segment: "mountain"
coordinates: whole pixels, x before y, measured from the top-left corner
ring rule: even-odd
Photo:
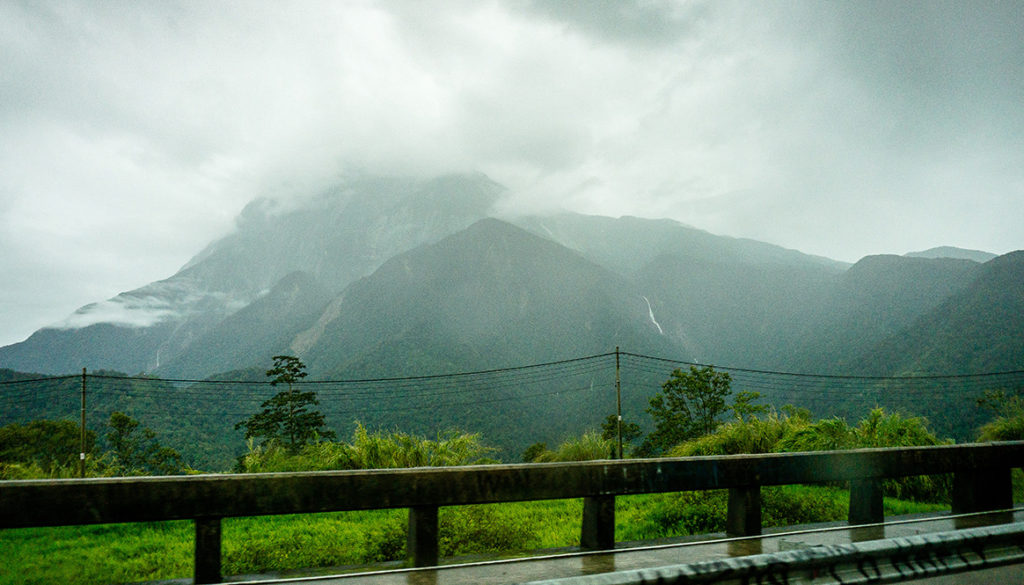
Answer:
[[[373,274],[351,285],[337,298],[314,329],[297,338],[291,349],[304,356],[311,371],[325,377],[431,374],[537,363],[608,352],[617,345],[661,353],[670,352],[675,348],[651,320],[644,298],[629,281],[564,247],[497,219],[485,219],[454,235],[392,258]],[[409,347],[416,359],[409,359]]]
[[[389,258],[424,243],[438,240],[486,216],[504,188],[481,174],[447,176],[428,180],[365,176],[348,177],[335,188],[311,197],[286,201],[259,199],[247,206],[238,217],[235,232],[209,245],[172,277],[82,308],[59,324],[39,330],[23,342],[0,348],[0,365],[24,371],[60,374],[87,368],[106,368],[132,373],[153,371],[198,376],[208,368],[190,370],[185,366],[198,352],[189,350],[197,341],[224,334],[215,329],[227,318],[255,302],[295,270],[308,273],[329,291],[338,292],[354,280],[369,274]]]
[[[867,350],[899,331],[969,286],[980,273],[981,265],[973,261],[944,258],[929,259],[886,255],[865,257],[836,278],[825,289],[819,298],[807,300],[806,310],[798,317],[800,340],[787,347],[793,357],[789,361],[780,357],[777,361],[797,371],[852,375],[865,374],[852,364]]]
[[[906,257],[927,258],[931,259],[944,258],[960,259],[983,263],[995,258],[997,255],[989,252],[959,248],[948,246],[941,246],[918,252],[912,252],[905,254]]]
[[[1024,251],[980,262],[984,254],[945,247],[905,256],[871,255],[851,265],[752,240],[720,236],[667,219],[613,218],[570,213],[496,218],[491,213],[505,189],[481,174],[463,174],[430,179],[354,176],[319,194],[282,200],[256,200],[243,210],[232,233],[212,243],[171,277],[81,308],[59,324],[35,332],[29,339],[0,349],[0,372],[40,372],[27,378],[103,370],[154,375],[164,379],[216,379],[215,392],[176,381],[103,379],[89,420],[105,419],[114,408],[160,417],[153,424],[183,446],[210,436],[203,460],[218,468],[244,445],[231,427],[265,400],[257,386],[273,354],[299,355],[325,396],[324,411],[341,435],[357,419],[367,424],[425,433],[453,427],[481,433],[513,454],[529,441],[556,441],[594,425],[617,407],[608,360],[576,360],[621,349],[639,358],[621,388],[624,413],[643,424],[646,401],[680,360],[726,367],[846,376],[985,372],[1024,369]],[[765,382],[771,400],[816,408],[816,414],[861,416],[864,404],[884,404],[927,416],[966,437],[962,409],[949,410],[949,401],[973,401],[952,391],[898,395],[883,383],[865,383],[848,396],[828,378],[802,379],[800,384]],[[60,388],[9,394],[13,406],[0,406],[7,419],[73,415],[78,405],[74,379],[64,379]],[[535,375],[516,366],[569,360]],[[164,391],[185,397],[172,405],[161,403]]]
[[[853,365],[857,370],[882,375],[935,374],[960,374],[1024,370],[1024,251],[1017,251],[992,259],[979,267],[975,278],[935,307],[864,353]]]
[[[675,358],[727,366],[855,375],[872,349],[943,306],[949,314],[987,266],[968,258],[983,258],[985,254],[945,247],[905,256],[871,256],[851,265],[752,240],[719,236],[667,219],[614,218],[567,213],[486,220],[505,189],[479,173],[424,179],[352,175],[319,194],[282,200],[258,199],[242,210],[233,233],[211,244],[171,277],[82,308],[61,323],[35,332],[27,341],[0,348],[0,367],[51,374],[75,373],[82,367],[192,378],[258,367],[277,351],[308,355],[318,375],[423,373],[541,361],[608,350],[617,344],[632,351],[656,351]],[[637,338],[636,322],[647,322],[649,331]],[[541,287],[562,282],[563,295]]]
[[[284,277],[274,287],[245,307],[227,317],[189,345],[184,351],[168,363],[158,365],[155,373],[164,378],[205,377],[228,370],[241,369],[257,364],[269,364],[274,355],[286,353],[293,337],[309,327],[322,313],[333,294],[310,274],[297,271]]]

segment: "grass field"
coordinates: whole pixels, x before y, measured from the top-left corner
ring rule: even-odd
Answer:
[[[190,577],[192,572],[193,524],[188,521],[0,530],[0,584],[29,583],[118,583]],[[407,513],[404,509],[375,511],[226,519],[223,523],[223,574],[236,575],[358,565],[404,559]],[[443,508],[440,513],[440,552],[443,557],[477,554],[515,556],[537,550],[579,545],[582,500],[552,501]],[[628,496],[616,498],[616,540],[631,541],[724,531],[727,493],[718,491]],[[846,519],[849,492],[835,487],[809,486],[788,486],[763,489],[763,519],[765,527]],[[948,506],[885,499],[885,514],[892,515],[940,510]]]

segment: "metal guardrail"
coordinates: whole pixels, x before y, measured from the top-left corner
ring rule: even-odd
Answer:
[[[221,580],[221,518],[228,517],[394,508],[409,508],[408,554],[415,567],[438,564],[438,507],[445,506],[584,497],[581,543],[584,549],[598,550],[614,548],[614,498],[619,495],[716,489],[728,489],[727,532],[734,535],[755,535],[761,532],[760,486],[850,480],[850,522],[855,525],[883,521],[880,482],[883,478],[954,473],[953,512],[971,512],[1009,508],[1012,504],[1010,468],[1024,466],[1024,441],[909,448],[663,459],[356,471],[53,480],[0,481],[0,528],[194,519],[196,528],[195,582],[209,583]]]
[[[868,583],[893,583],[995,568],[1024,562],[1024,522],[998,526],[972,528],[859,543],[812,546],[804,549],[679,565],[530,582],[522,585],[607,585],[770,584],[813,583],[817,585],[854,585]]]

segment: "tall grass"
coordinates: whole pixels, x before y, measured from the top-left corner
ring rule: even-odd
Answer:
[[[306,470],[313,471],[355,469],[370,469],[464,465],[492,462],[487,456],[497,450],[484,444],[480,435],[453,431],[440,433],[435,440],[400,432],[368,431],[362,424],[358,424],[349,443],[324,441],[307,444],[294,453],[280,444],[259,445],[249,444],[249,452],[240,459],[237,471],[246,472],[277,472]]]
[[[588,431],[578,437],[570,437],[564,440],[555,450],[541,449],[531,455],[530,462],[563,462],[596,460],[612,458],[615,451],[615,445],[613,440],[603,438],[600,432]]]
[[[981,427],[979,431],[979,436],[978,440],[983,442],[998,441],[1024,440],[1024,412],[1006,416],[1000,416]]]

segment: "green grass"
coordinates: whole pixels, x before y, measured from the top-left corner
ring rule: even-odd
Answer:
[[[0,530],[0,584],[27,583],[113,583],[190,577],[192,572],[193,524],[187,521],[70,527]],[[371,511],[229,519],[223,522],[223,570],[226,575],[289,571],[295,569],[357,565],[405,558],[406,510]],[[443,508],[440,512],[440,552],[443,557],[480,554],[514,556],[536,550],[578,545],[582,512],[582,500],[547,501]],[[723,531],[727,496],[725,491],[712,491],[616,497],[616,538],[620,541],[643,540]],[[849,492],[835,487],[809,486],[783,486],[762,489],[764,525],[771,526],[846,519]],[[941,505],[885,499],[886,515],[914,513],[944,509]]]

